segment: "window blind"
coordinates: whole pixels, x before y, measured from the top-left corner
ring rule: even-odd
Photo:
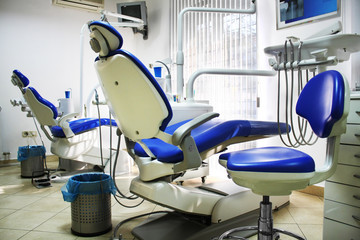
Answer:
[[[187,12],[184,17],[183,52],[184,50],[184,81],[186,86],[187,79],[197,70],[201,68],[223,68],[246,69],[257,69],[257,56],[256,52],[257,48],[256,31],[256,14],[231,14],[217,13]],[[196,100],[209,100],[209,104],[214,107],[214,112],[220,113],[220,118],[227,119],[257,119],[257,78],[250,76],[203,75],[195,81],[194,90],[194,95]],[[205,7],[214,8],[247,9],[250,7],[251,0],[171,0],[171,47],[172,59],[176,59],[177,47],[177,17],[181,10],[188,7]],[[248,142],[230,148],[233,150],[254,147],[256,146],[254,142]],[[172,86],[176,86],[176,69],[172,68],[172,73],[173,79]],[[210,170],[219,164],[212,164]]]

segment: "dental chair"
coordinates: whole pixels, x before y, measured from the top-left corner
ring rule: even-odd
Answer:
[[[229,181],[220,190],[204,187],[198,189],[170,183],[187,171],[201,167],[203,160],[214,154],[225,150],[229,145],[263,138],[279,134],[277,122],[269,122],[238,120],[226,121],[218,119],[219,113],[207,113],[197,117],[168,126],[173,114],[169,101],[156,80],[142,63],[133,55],[127,51],[122,49],[123,40],[120,34],[107,22],[95,21],[89,24],[90,34],[90,44],[93,50],[100,55],[95,59],[95,68],[108,105],[125,139],[128,153],[132,156],[139,169],[139,176],[132,180],[130,188],[131,192],[152,202],[182,213],[187,216],[196,216],[204,220],[202,224],[184,223],[189,217],[174,220],[178,214],[169,214],[133,230],[133,234],[140,239],[209,239],[219,233],[218,229],[209,226],[216,223],[217,227],[221,222],[228,226],[234,226],[228,220],[252,211],[258,208],[256,203],[259,199],[247,189],[241,188]],[[288,201],[288,197],[278,197],[276,201],[277,206],[283,205]],[[280,132],[285,132],[286,124],[280,124]],[[161,231],[153,232],[160,227]]]
[[[74,119],[79,113],[72,113],[59,117],[57,109],[52,103],[41,97],[34,87],[30,87],[28,78],[18,70],[14,70],[11,80],[14,85],[18,86],[32,113],[35,116],[47,138],[51,141],[51,152],[59,157],[59,169],[68,171],[62,174],[63,176],[67,175],[71,175],[77,172],[86,171],[102,170],[100,158],[100,150],[97,139],[100,126],[116,126],[116,121],[105,118],[98,119],[96,118],[90,118]],[[108,149],[103,149],[103,157],[105,160],[110,157]],[[61,173],[53,176],[54,179],[61,176]],[[49,128],[50,132],[45,127]]]
[[[335,171],[337,166],[340,138],[341,134],[345,133],[347,116],[349,111],[349,91],[347,82],[339,72],[335,71],[327,71],[319,74],[312,78],[305,86],[301,93],[297,102],[296,109],[297,114],[307,120],[312,128],[315,134],[321,138],[327,138],[326,162],[322,168],[315,168],[315,163],[312,157],[305,153],[291,148],[281,147],[270,147],[258,148],[226,153],[221,155],[219,159],[220,164],[226,167],[229,174],[234,182],[240,186],[249,188],[256,194],[263,196],[263,200],[260,204],[260,216],[258,222],[258,226],[240,227],[226,232],[220,236],[219,240],[226,239],[232,239],[232,234],[239,231],[253,230],[257,230],[259,240],[268,240],[277,239],[279,232],[301,240],[305,239],[290,232],[274,228],[273,227],[270,196],[290,195],[293,190],[303,189],[310,185],[324,181],[332,175]]]

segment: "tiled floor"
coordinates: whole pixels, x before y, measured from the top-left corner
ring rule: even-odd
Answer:
[[[65,183],[53,183],[51,188],[38,189],[31,185],[31,181],[20,177],[21,170],[19,164],[14,166],[0,167],[0,239],[8,240],[17,239],[25,240],[32,239],[59,239],[63,240],[72,239],[99,239],[104,240],[110,238],[112,232],[97,237],[87,238],[78,237],[71,234],[71,210],[70,203],[64,201],[60,189]],[[319,197],[299,192],[294,192],[290,198],[291,204],[274,213],[274,219],[275,227],[286,229],[307,237],[308,240],[322,240],[323,206],[323,199]],[[112,198],[112,222],[114,226],[121,221],[127,218],[144,213],[158,210],[163,208],[151,203],[146,202],[136,208],[127,209],[121,206]],[[119,229],[125,239],[134,239],[130,232],[132,228],[144,220],[144,218],[127,223]],[[120,189],[127,191],[131,177],[127,175],[118,177],[116,180]],[[283,236],[280,239],[291,239]],[[135,204],[132,202],[127,202],[127,204]],[[255,236],[250,239],[256,239]]]

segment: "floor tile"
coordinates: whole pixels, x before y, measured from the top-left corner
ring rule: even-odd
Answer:
[[[288,223],[295,223],[295,221],[291,215],[288,208],[289,208],[288,206],[286,207],[284,207],[277,211],[273,212],[273,219],[275,224]]]
[[[0,208],[13,209],[21,209],[32,203],[42,198],[38,197],[26,196],[18,196],[10,195],[10,196],[3,198],[0,199]]]
[[[27,230],[31,230],[35,228],[56,214],[54,213],[47,212],[27,211],[23,210],[19,210],[5,217],[0,220],[0,228],[13,229]]]
[[[312,195],[304,193],[294,191],[290,197],[290,207],[296,207],[315,208],[323,208],[323,200],[317,196]]]
[[[53,212],[57,213],[63,210],[69,206],[68,202],[61,201],[60,199],[51,198],[47,197],[43,197],[45,198],[42,198],[37,201],[26,206],[26,210],[35,211],[40,211]]]
[[[289,211],[291,215],[294,219],[296,223],[301,224],[320,224],[320,226],[323,222],[323,209],[319,208],[291,208],[290,206]]]
[[[6,240],[12,240],[19,239],[27,233],[28,233],[28,231],[15,229],[0,229],[0,238]]]
[[[0,209],[0,219],[1,219],[15,212],[17,210],[11,209]]]
[[[71,214],[61,213],[59,213],[54,216],[50,218],[45,222],[44,222],[33,230],[40,231],[63,233],[66,233],[71,234]]]
[[[35,240],[33,239],[40,240],[50,240],[48,239],[55,240],[73,240],[77,239],[77,237],[73,235],[69,234],[55,233],[44,232],[38,231],[32,231],[19,239],[21,240]]]
[[[299,226],[302,232],[304,233],[307,240],[322,240],[323,238],[322,239],[323,233],[322,235],[323,229],[323,225],[309,224],[299,224]]]

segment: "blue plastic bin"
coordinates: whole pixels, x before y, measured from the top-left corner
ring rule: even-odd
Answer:
[[[76,175],[70,178],[67,183],[63,186],[61,190],[65,201],[71,202],[71,217],[72,219],[71,230],[75,235],[84,236],[95,236],[103,234],[111,230],[112,229],[111,214],[111,194],[117,193],[112,179],[109,175],[102,173],[85,173]]]

